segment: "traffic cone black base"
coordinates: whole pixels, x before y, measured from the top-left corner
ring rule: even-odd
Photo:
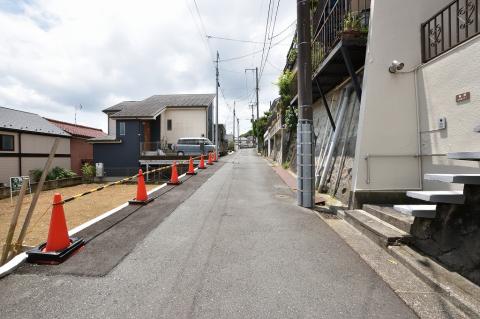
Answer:
[[[172,181],[167,182],[167,185],[178,185],[182,184],[182,181],[178,180],[177,182],[170,182]]]
[[[66,248],[62,250],[48,252],[44,251],[47,243],[44,243],[31,250],[27,251],[26,253],[28,257],[27,260],[29,263],[42,264],[59,264],[63,262],[85,244],[84,240],[80,238],[70,237],[70,245]]]
[[[195,172],[187,172],[186,175],[195,175],[198,173],[194,171]]]
[[[147,198],[147,199],[143,201],[141,200],[135,200],[137,199],[130,200],[127,202],[131,205],[145,205],[153,201],[155,199],[153,198]]]

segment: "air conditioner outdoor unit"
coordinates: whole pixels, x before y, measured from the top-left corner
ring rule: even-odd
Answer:
[[[96,163],[96,177],[103,177],[104,175],[104,164],[102,163]]]

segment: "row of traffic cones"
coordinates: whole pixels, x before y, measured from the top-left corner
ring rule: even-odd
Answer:
[[[85,244],[84,240],[80,238],[70,237],[68,234],[68,230],[64,212],[62,196],[57,192],[53,199],[53,205],[48,235],[46,243],[42,244],[27,252],[29,262],[44,264],[56,264],[61,263]],[[137,178],[137,193],[135,199],[128,202],[132,204],[145,204],[153,200],[153,198],[149,198],[146,189],[143,172],[140,168]],[[179,185],[181,182],[178,177],[178,173],[175,160],[172,165],[172,170],[169,185]],[[194,167],[193,158],[190,156],[187,175],[196,175]],[[213,162],[218,161],[213,152],[208,154],[208,165],[213,165]],[[199,169],[206,169],[203,155],[201,155],[200,162],[198,166]]]
[[[139,170],[137,181],[137,197],[133,200],[129,201],[129,203],[134,204],[146,204],[154,199],[149,198],[147,194],[143,173],[141,169]],[[176,161],[173,161],[171,171],[171,176],[169,182],[166,183],[169,185],[178,185],[183,182],[179,180],[177,168]],[[213,163],[218,161],[217,157],[215,152],[210,152],[208,155],[207,165],[213,165]],[[186,175],[196,175],[194,167],[193,159],[194,158],[190,157],[189,162],[189,167]],[[197,169],[206,169],[203,153],[200,158],[200,162]]]

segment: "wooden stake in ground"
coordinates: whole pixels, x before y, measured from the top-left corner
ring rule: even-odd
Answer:
[[[37,188],[33,197],[29,208],[23,225],[17,241],[15,245],[16,253],[18,253],[21,248],[27,232],[29,224],[38,200],[39,196],[41,192],[49,170],[51,165],[59,143],[59,138],[55,138],[54,142],[51,149],[50,153],[44,168],[40,179],[37,185]]]
[[[0,262],[0,265],[3,265],[7,260],[8,255],[11,247],[11,243],[14,235],[15,230],[18,220],[20,214],[21,208],[26,191],[28,183],[28,179],[26,177],[22,182],[21,188],[17,200],[13,215],[11,220],[10,225],[3,250]]]

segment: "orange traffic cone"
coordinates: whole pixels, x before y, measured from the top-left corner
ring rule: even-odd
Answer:
[[[29,262],[49,264],[57,264],[63,261],[77,249],[84,245],[83,239],[69,237],[62,201],[62,197],[59,193],[55,193],[53,201],[53,205],[49,229],[47,242],[27,252]]]
[[[186,174],[189,175],[195,175],[197,174],[194,169],[194,166],[192,157],[190,157],[189,162],[189,166],[188,170]]]
[[[210,151],[208,158],[207,166],[208,165],[213,165],[212,153]]]
[[[200,162],[198,168],[201,169],[206,169],[206,167],[204,161],[203,154],[201,154]]]
[[[53,205],[50,223],[47,242],[44,251],[47,252],[62,250],[66,248],[70,245],[70,240],[68,234],[67,226],[64,213],[63,205],[58,203],[62,202],[62,197],[59,193],[55,193],[53,201]]]
[[[213,161],[216,162],[218,161],[217,156],[217,152],[215,152],[217,151],[213,152]]]
[[[154,199],[148,198],[144,177],[142,169],[139,169],[137,180],[137,193],[135,198],[134,199],[129,201],[130,204],[138,205],[139,204],[145,204],[150,202]]]
[[[171,185],[177,185],[181,184],[181,182],[178,178],[178,174],[176,166],[176,161],[173,161],[172,167],[171,170],[171,176],[170,181],[166,184]]]

